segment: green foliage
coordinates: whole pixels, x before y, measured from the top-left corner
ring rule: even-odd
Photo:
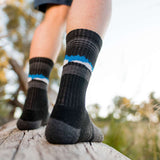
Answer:
[[[0,104],[0,125],[1,125],[7,122],[8,120],[9,114],[11,110],[11,107],[6,105],[4,105],[6,104],[1,101]]]
[[[94,118],[94,122],[103,130],[105,137],[103,142],[113,147],[118,150],[125,155],[132,159],[137,160],[160,160],[160,140],[159,113],[158,106],[159,108],[160,99],[159,98],[155,98],[154,93],[151,93],[149,97],[149,102],[143,102],[139,105],[135,104],[128,99],[127,98],[118,96],[114,98],[113,103],[114,101],[114,108],[113,112],[109,114],[106,118],[102,118],[98,116]],[[129,117],[133,117],[130,120]]]
[[[30,48],[31,36],[29,35],[33,34],[33,31],[36,25],[36,15],[33,10],[33,14],[30,13],[31,10],[30,9],[28,10],[26,6],[25,10],[23,7],[22,9],[21,3],[18,3],[18,5],[14,5],[13,3],[8,3],[4,9],[3,9],[9,20],[6,26],[6,28],[8,31],[9,37],[8,35],[8,40],[12,43],[15,50],[23,54],[24,56],[24,63],[28,58],[29,48]]]
[[[7,58],[5,50],[4,50],[0,48],[0,86],[2,86],[6,84],[7,82],[7,80],[5,74],[5,68],[7,67],[8,63],[8,58]]]
[[[120,151],[122,151],[126,148],[124,147],[128,147],[125,145],[128,144],[127,141],[126,137],[124,136],[126,132],[125,130],[125,128],[126,130],[125,125],[127,125],[127,124],[120,122],[116,122],[116,123],[113,121],[111,121],[109,125],[110,125],[109,131],[108,132],[105,137],[104,142],[105,143],[111,146],[115,146],[113,147]]]
[[[30,43],[31,43],[35,28],[41,21],[43,17],[41,13],[33,9],[32,4],[29,4],[28,1],[20,0],[6,0],[3,8],[3,12],[7,20],[3,27],[0,26],[1,29],[5,27],[6,33],[0,30],[0,38],[8,42],[4,46],[0,46],[0,125],[7,120],[13,119],[14,117],[15,108],[23,108],[23,101],[19,101],[20,97],[25,97],[26,92],[24,90],[24,82],[20,81],[19,74],[21,72],[28,74],[27,69],[29,58]],[[62,64],[64,56],[64,48],[62,48],[56,64],[51,74],[50,80],[51,84],[53,83],[59,85],[59,76],[60,68]],[[11,73],[12,77],[8,78],[6,77],[7,73]],[[10,59],[14,59],[16,62],[16,64],[11,63]],[[12,90],[5,89],[7,88],[12,88]],[[2,35],[8,35],[5,37]],[[11,48],[10,50],[7,48]],[[19,66],[18,68],[15,66]]]
[[[7,83],[7,81],[5,73],[5,68],[6,68],[8,64],[8,60],[6,54],[6,52],[2,49],[0,47],[0,101],[2,102],[3,99],[5,94],[4,87]]]
[[[5,27],[7,31],[4,35],[8,35],[3,37],[3,31],[3,29],[1,34],[2,36],[1,40],[5,40],[7,43],[1,46],[0,49],[0,124],[1,124],[12,119],[13,119],[14,113],[16,107],[20,107],[20,102],[18,101],[18,97],[21,93],[25,94],[22,92],[22,88],[20,83],[19,82],[17,73],[15,69],[10,63],[9,59],[13,57],[22,57],[24,57],[19,59],[24,62],[20,62],[18,58],[16,63],[21,63],[20,70],[24,70],[28,61],[29,46],[32,37],[30,36],[32,35],[37,22],[36,17],[37,14],[33,11],[32,13],[31,10],[33,9],[29,9],[27,8],[27,4],[25,1],[21,0],[16,1],[12,0],[6,0],[6,4],[3,8],[4,13],[8,19],[7,23],[6,24],[4,23]],[[7,76],[6,78],[7,73],[12,73],[13,77],[8,79]],[[16,89],[10,91],[6,87],[11,88],[8,86],[10,86]],[[8,47],[12,47],[12,54],[8,48]]]

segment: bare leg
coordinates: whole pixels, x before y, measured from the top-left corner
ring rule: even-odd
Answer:
[[[44,57],[52,59],[55,62],[60,49],[63,32],[65,31],[66,23],[66,19],[68,14],[69,8],[68,6],[64,5],[53,5],[55,6],[50,6],[47,10],[45,14],[44,20],[42,22],[38,27],[35,32],[34,35],[31,46],[30,53],[30,59],[34,57]]]
[[[74,0],[70,11],[68,16],[67,23],[67,32],[68,34],[71,30],[83,28],[84,29],[88,29],[94,31],[103,37],[105,31],[109,23],[109,22],[111,15],[111,0]]]

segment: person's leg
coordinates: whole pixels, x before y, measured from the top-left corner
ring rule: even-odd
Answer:
[[[109,23],[111,15],[111,0],[74,0],[67,19],[67,33],[68,33],[73,30],[78,29],[86,29],[91,30],[97,33],[102,37],[103,37]]]
[[[28,90],[25,102],[23,109],[23,112],[20,118],[17,123],[17,127],[21,130],[27,130],[39,128],[41,125],[45,125],[47,121],[48,117],[48,104],[47,89],[47,85],[49,82],[49,77],[51,70],[53,66],[53,61],[55,62],[57,55],[58,55],[61,43],[62,35],[65,29],[65,24],[67,15],[69,8],[68,6],[64,5],[51,5],[47,7],[47,8],[44,19],[41,24],[37,27],[36,31],[35,31],[31,46],[30,53],[29,68],[28,86]]]
[[[40,25],[37,28],[34,34],[32,41],[30,52],[30,59],[36,57],[45,57],[51,59],[55,62],[58,54],[59,53],[62,42],[63,34],[66,28],[66,19],[68,14],[69,8],[69,6],[65,5],[53,5],[47,8],[44,19]]]
[[[85,108],[85,99],[86,91],[89,81],[92,72],[95,65],[98,54],[101,48],[102,42],[101,36],[102,37],[109,22],[111,9],[111,0],[74,0],[68,17],[67,24],[67,35],[66,40],[67,44],[65,60],[62,75],[60,87],[56,103],[53,110],[47,126],[45,134],[48,141],[52,143],[58,143],[67,144],[81,142],[100,142],[103,140],[103,136],[101,132],[91,121]]]

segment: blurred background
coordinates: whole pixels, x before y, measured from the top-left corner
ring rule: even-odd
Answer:
[[[86,106],[92,119],[102,130],[105,136],[104,142],[118,150],[130,158],[136,160],[160,160],[160,76],[159,72],[160,68],[160,0],[113,0],[112,18],[103,42],[103,46],[101,51],[87,91]],[[30,45],[35,28],[39,25],[43,17],[43,14],[33,9],[33,0],[0,0],[0,125],[17,118],[21,115],[22,109],[26,94],[27,88],[28,61]],[[65,39],[64,41],[59,56],[50,77],[50,84],[48,92],[51,109],[55,101],[59,86],[65,50]]]

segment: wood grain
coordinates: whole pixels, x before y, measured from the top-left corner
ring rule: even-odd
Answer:
[[[126,157],[114,149],[109,146],[102,143],[80,143],[73,145],[54,145],[47,142],[45,138],[44,133],[45,127],[42,127],[38,129],[30,131],[19,131],[16,127],[16,121],[12,121],[1,127],[0,128],[0,160],[128,160],[130,159]]]

